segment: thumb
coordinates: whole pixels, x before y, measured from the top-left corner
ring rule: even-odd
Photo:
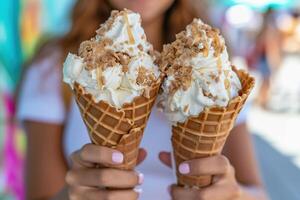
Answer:
[[[171,153],[169,152],[163,152],[165,151],[159,153],[159,158],[162,163],[171,168],[172,168]]]

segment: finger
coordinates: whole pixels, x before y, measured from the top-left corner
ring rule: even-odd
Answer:
[[[81,168],[90,168],[95,167],[95,163],[86,162],[81,159],[79,155],[80,154],[80,150],[76,150],[78,151],[73,152],[71,156],[72,168],[76,169]]]
[[[178,169],[181,174],[185,174],[198,176],[207,175],[224,175],[230,172],[231,168],[231,166],[229,160],[224,156],[220,155],[216,155],[211,157],[203,158],[187,161],[179,165],[179,169]]]
[[[144,161],[147,155],[147,151],[145,149],[141,148],[139,150],[138,160],[137,161],[137,165],[138,165]]]
[[[180,187],[175,185],[172,185],[170,188],[170,194],[172,198],[172,199],[177,200],[202,200],[197,197],[197,189],[189,188]]]
[[[129,171],[113,169],[107,169],[109,168],[105,169],[79,169],[73,170],[67,173],[66,180],[67,184],[71,186],[76,186],[97,187],[101,187],[122,188],[132,188],[143,183],[144,176],[140,173],[133,171]]]
[[[88,167],[93,167],[95,163],[104,165],[108,164],[113,165],[117,165],[123,163],[124,157],[122,153],[116,150],[92,144],[87,144],[82,147],[82,149],[74,153],[71,158],[72,158],[73,164],[77,167],[81,166]]]
[[[198,191],[197,196],[200,197],[205,200],[213,199],[216,200],[233,200],[240,199],[241,195],[241,190],[239,186],[237,184],[233,183],[231,184],[219,184],[204,188]]]
[[[91,188],[82,187],[78,187],[76,188],[71,188],[69,192],[69,199],[72,200],[79,200],[83,199],[94,200],[120,200],[120,199],[125,200],[137,200],[141,192],[142,192],[141,189],[120,190],[106,190]]]
[[[169,152],[160,152],[159,154],[159,158],[161,162],[167,166],[172,168],[172,166],[171,153]]]

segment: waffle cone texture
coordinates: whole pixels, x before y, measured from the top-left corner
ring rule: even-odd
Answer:
[[[161,82],[161,78],[153,84],[149,92],[148,98],[141,96],[135,98],[132,103],[124,104],[122,108],[118,109],[103,101],[96,103],[91,95],[85,92],[83,88],[75,82],[73,90],[77,104],[80,110],[82,118],[88,130],[91,141],[95,144],[115,149],[123,153],[124,157],[123,164],[116,166],[118,167],[108,165],[105,167],[114,167],[120,169],[129,170],[133,169],[136,165],[140,143],[150,114],[159,90]]]
[[[242,84],[242,88],[238,96],[230,101],[227,107],[221,108],[219,107],[207,108],[196,117],[190,117],[183,123],[178,123],[172,126],[172,144],[176,167],[177,182],[179,186],[186,186],[199,188],[209,186],[212,182],[212,176],[193,176],[181,175],[178,170],[179,164],[185,161],[200,158],[212,156],[221,153],[222,150],[227,138],[235,123],[237,117],[248,97],[253,87],[255,82],[254,78],[244,71],[233,68],[237,74]]]

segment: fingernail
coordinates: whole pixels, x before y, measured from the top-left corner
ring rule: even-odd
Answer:
[[[182,174],[186,174],[190,173],[190,168],[188,164],[186,163],[182,163],[179,167],[179,172]]]
[[[119,164],[123,163],[123,161],[124,157],[122,153],[118,152],[113,152],[112,155],[112,161],[115,163]]]
[[[139,194],[141,194],[143,192],[142,188],[134,188],[134,191]]]
[[[144,181],[144,174],[143,174],[139,172],[138,171],[139,182],[140,186]]]

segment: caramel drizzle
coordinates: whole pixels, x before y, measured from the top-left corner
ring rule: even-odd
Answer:
[[[98,85],[100,88],[104,85],[104,81],[102,75],[102,67],[97,67],[96,70],[96,77]]]
[[[129,37],[129,43],[131,44],[135,44],[135,40],[131,29],[130,26],[128,17],[127,13],[124,13],[124,19],[126,24],[128,37]]]
[[[197,29],[196,25],[194,23],[191,28],[192,34],[194,37],[194,43],[196,43],[200,42],[201,38],[201,33],[198,32]]]
[[[209,53],[209,46],[207,41],[205,41],[207,40],[203,41],[204,49],[203,48],[203,53],[204,57],[208,57]]]
[[[217,60],[217,67],[219,72],[223,71],[222,70],[222,61],[220,57],[218,57]]]
[[[229,70],[224,70],[225,78],[224,82],[225,86],[225,88],[227,91],[229,98],[231,97],[231,84],[228,78],[229,72]]]
[[[228,78],[227,77],[224,81],[225,88],[227,91],[228,96],[230,99],[231,95],[231,84]]]
[[[184,112],[187,113],[189,109],[189,105],[185,105],[184,108]]]
[[[196,70],[200,73],[202,73],[212,71],[216,70],[215,69],[210,67],[202,67]]]

